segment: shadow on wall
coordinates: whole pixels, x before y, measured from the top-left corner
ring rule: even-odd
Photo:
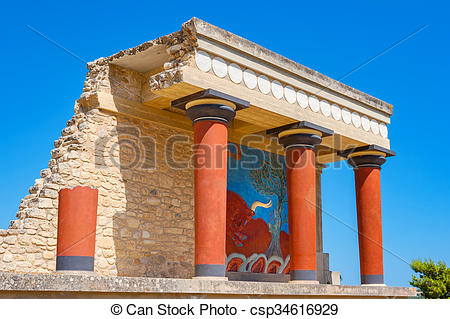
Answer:
[[[125,196],[125,204],[118,205],[113,202],[123,203],[119,195],[111,192],[109,205],[114,210],[113,223],[113,235],[116,258],[117,275],[122,276],[166,277],[177,278],[191,278],[193,274],[194,238],[193,193],[193,171],[188,168],[175,169],[167,165],[165,147],[167,138],[175,134],[187,135],[187,133],[144,121],[131,119],[117,115],[117,127],[106,137],[111,141],[105,141],[105,147],[102,151],[106,160],[120,168],[121,179],[119,183]],[[177,143],[173,148],[173,161],[187,161],[191,156],[191,140],[184,143]]]

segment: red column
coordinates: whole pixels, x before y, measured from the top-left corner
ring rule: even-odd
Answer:
[[[59,194],[58,217],[57,244],[57,252],[56,271],[94,271],[95,242],[98,195],[98,190],[88,187],[78,186],[72,189],[66,188],[60,190]]]
[[[329,136],[333,134],[333,131],[309,122],[303,121],[285,130],[278,133],[279,143],[286,148],[286,161],[288,208],[289,234],[290,266],[290,272],[291,282],[313,283],[318,284],[317,278],[316,249],[316,146],[320,144],[322,140],[322,136]]]
[[[196,277],[225,277],[226,244],[226,199],[227,177],[227,156],[226,152],[228,132],[227,124],[220,121],[205,120],[194,122],[194,162],[195,206],[195,271]]]
[[[286,151],[287,185],[288,197],[288,206],[290,257],[291,281],[317,281],[316,260],[316,185],[315,152],[313,148],[303,147],[289,147]]]
[[[361,284],[366,285],[384,285],[383,260],[382,233],[381,208],[381,198],[380,175],[381,166],[386,162],[386,157],[395,156],[395,152],[391,150],[375,145],[367,145],[353,149],[350,149],[340,152],[340,155],[348,158],[348,163],[354,168],[356,196],[359,250],[360,262]]]
[[[194,161],[195,235],[195,278],[208,278],[225,279],[226,243],[226,204],[227,182],[227,157],[228,127],[236,113],[236,104],[230,101],[232,97],[215,91],[207,90],[181,99],[181,103],[174,100],[173,105],[182,105],[186,110],[186,116],[193,121],[194,139]]]
[[[383,259],[382,236],[381,205],[380,172],[380,167],[354,167],[355,176],[357,211],[359,248],[360,260],[361,284],[384,284],[383,273]]]
[[[226,205],[227,183],[227,152],[228,126],[234,118],[237,109],[249,108],[250,102],[211,89],[207,89],[181,98],[171,102],[172,107],[186,110],[186,116],[193,121],[194,137],[194,161],[195,235],[195,278],[208,278],[225,279],[226,243]]]

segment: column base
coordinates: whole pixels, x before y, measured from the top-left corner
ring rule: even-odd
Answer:
[[[313,282],[317,282],[318,284],[317,277],[317,271],[315,270],[291,270],[290,273],[290,281],[296,281]]]
[[[56,256],[56,270],[59,271],[94,271],[94,257],[86,256]]]
[[[369,286],[372,285],[376,286],[380,286],[384,285],[384,276],[382,275],[361,275],[361,285],[365,285]]]
[[[196,276],[192,277],[192,280],[207,280],[224,281],[228,281],[228,277],[209,276]]]
[[[225,274],[226,270],[226,266],[223,264],[196,264],[195,267],[195,273],[194,277],[215,277],[222,278],[227,276]]]
[[[312,285],[316,285],[320,284],[319,281],[315,280],[291,280],[287,283],[296,284]]]

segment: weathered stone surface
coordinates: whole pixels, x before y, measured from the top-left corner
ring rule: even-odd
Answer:
[[[6,251],[3,255],[3,259],[2,257],[3,262],[10,262],[14,259],[14,255],[8,251]]]
[[[63,154],[64,150],[59,148],[55,149],[54,148],[51,152],[51,157],[55,159],[59,158],[64,155]]]
[[[108,249],[112,248],[114,243],[112,238],[106,237],[99,237],[97,243],[98,247]]]
[[[34,234],[35,234],[41,222],[39,219],[30,217],[31,218],[25,218],[23,224],[24,229],[29,229],[34,230]]]
[[[103,162],[97,162],[95,141],[101,136],[107,140],[107,148],[119,141],[113,130],[118,126],[132,127],[139,132],[145,147],[150,147],[148,136],[162,144],[169,136],[184,133],[175,129],[163,128],[155,124],[112,114],[97,110],[92,110],[81,116],[77,115],[70,120],[70,129],[64,131],[65,135],[56,142],[48,168],[41,171],[41,178],[36,181],[31,194],[23,199],[19,208],[18,220],[13,221],[11,228],[2,237],[0,229],[0,244],[4,245],[4,251],[0,251],[0,270],[23,272],[50,272],[55,270],[55,260],[58,205],[58,191],[62,188],[86,185],[98,187],[100,196],[98,210],[95,269],[102,275],[173,277],[190,278],[193,274],[193,232],[186,238],[184,231],[192,230],[193,206],[192,199],[193,193],[177,191],[174,198],[174,188],[193,188],[193,172],[189,170],[167,170],[164,154],[158,152],[156,160],[161,170],[147,170],[138,165],[127,170],[114,164],[124,162],[131,154],[115,151],[100,157]],[[190,145],[179,144],[176,154],[184,154],[188,159],[192,153]],[[145,256],[156,252],[162,257],[155,264]],[[135,76],[125,70],[115,70],[129,79]],[[181,219],[173,217],[182,209],[186,212]],[[20,264],[31,260],[33,265]],[[83,134],[77,131],[83,126]],[[186,263],[178,263],[181,259]],[[7,261],[3,262],[4,255]]]
[[[58,198],[58,192],[55,190],[49,189],[45,189],[45,188],[40,191],[39,196],[45,198],[50,198],[55,199],[53,198]]]
[[[47,212],[43,209],[35,208],[31,208],[27,210],[27,216],[32,218],[45,219],[47,218]]]
[[[67,158],[70,159],[75,159],[79,158],[79,154],[74,150],[70,150],[72,151],[69,151],[68,156]]]
[[[4,238],[4,243],[12,245],[15,244],[16,240],[17,240],[17,236],[8,236]]]
[[[29,193],[31,194],[35,194],[39,191],[39,187],[35,185],[35,186],[30,187],[29,189]]]
[[[160,278],[126,277],[112,277],[84,274],[22,274],[0,273],[0,297],[10,296],[14,292],[28,292],[31,297],[37,293],[44,297],[46,292],[57,292],[50,296],[74,296],[80,293],[91,293],[93,297],[108,294],[126,296],[126,294],[138,293],[148,297],[163,296],[171,299],[175,294],[182,298],[215,297],[224,297],[277,298],[320,297],[327,296],[333,298],[364,297],[375,298],[403,298],[414,297],[417,293],[415,288],[400,287],[352,286],[317,285],[307,285],[288,283],[262,283],[238,281],[205,280]]]
[[[74,127],[69,125],[70,126],[68,126],[62,130],[62,134],[60,135],[65,136],[75,133],[74,132]]]
[[[48,169],[44,169],[40,171],[40,174],[41,178],[44,178],[50,175],[51,174],[51,170],[47,168]]]
[[[37,207],[40,208],[44,208],[42,209],[48,208],[52,208],[53,206],[53,204],[52,199],[48,198],[39,198],[37,202]]]
[[[48,189],[58,191],[60,188],[61,187],[57,184],[48,183],[44,183],[43,186],[44,189]]]
[[[53,259],[55,258],[55,254],[51,252],[47,251],[46,250],[43,254],[43,258],[46,259]]]

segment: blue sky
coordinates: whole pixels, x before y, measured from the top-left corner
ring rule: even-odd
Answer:
[[[449,172],[445,165],[450,153],[448,146],[450,105],[445,93],[450,89],[449,3],[430,1],[298,1],[258,2],[230,0],[226,2],[145,1],[141,3],[105,1],[87,1],[45,3],[30,1],[3,3],[0,15],[2,75],[0,81],[3,91],[1,102],[2,122],[0,126],[1,143],[0,172],[0,227],[5,228],[15,216],[20,200],[48,162],[53,143],[73,113],[74,100],[81,94],[86,72],[84,64],[28,29],[28,24],[88,61],[105,56],[179,29],[181,23],[195,16],[246,38],[333,78],[338,78],[425,24],[429,27],[342,80],[347,84],[395,105],[389,132],[392,147],[398,155],[388,161],[382,168],[383,233],[385,247],[402,258],[397,258],[385,252],[385,276],[387,284],[406,286],[412,274],[406,262],[418,257],[440,259],[450,263],[450,203]],[[359,284],[359,271],[357,234],[324,214],[324,247],[330,254],[332,269],[341,271],[344,284]],[[323,175],[323,208],[352,227],[356,227],[356,215],[353,173],[349,167],[325,169]]]

